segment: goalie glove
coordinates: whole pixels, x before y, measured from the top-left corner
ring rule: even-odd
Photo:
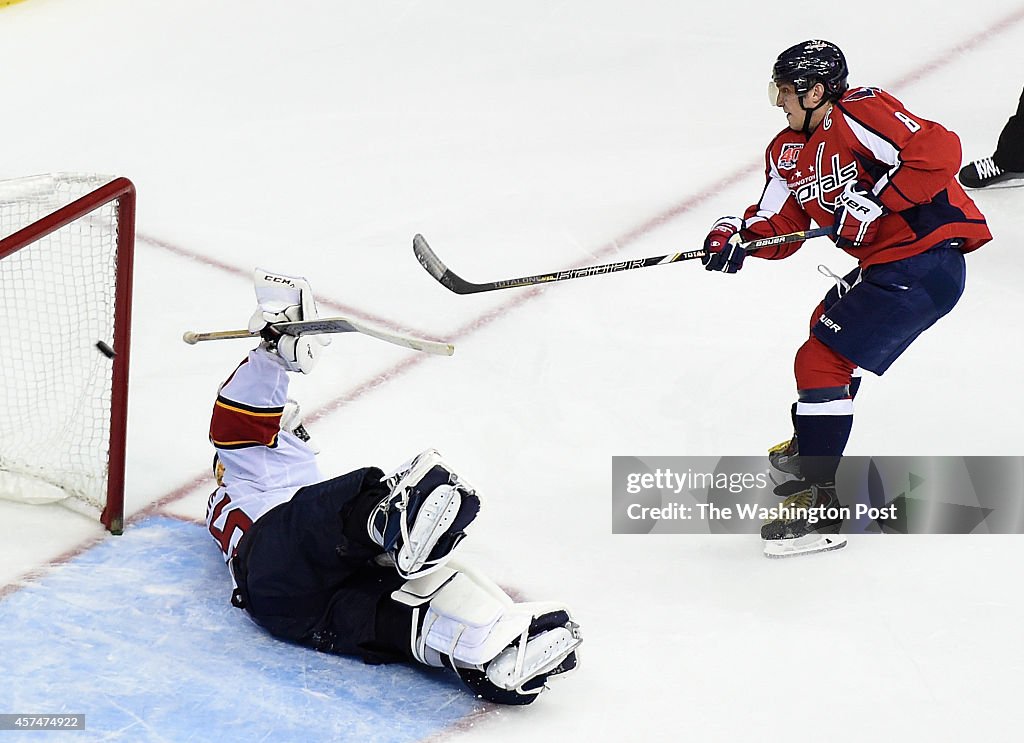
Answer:
[[[330,344],[329,336],[290,336],[277,333],[271,326],[276,323],[316,319],[318,315],[311,287],[305,278],[276,273],[257,268],[254,272],[254,283],[257,306],[248,323],[248,332],[260,335],[264,340],[264,346],[278,358],[286,369],[309,374],[316,365],[320,347]]]

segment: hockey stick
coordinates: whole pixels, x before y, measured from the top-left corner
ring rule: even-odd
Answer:
[[[458,294],[468,294],[541,284],[673,263],[699,258],[705,253],[702,249],[641,259],[633,259],[601,265],[569,269],[561,271],[483,283],[474,283],[461,278],[439,259],[421,234],[416,234],[413,240],[414,253],[419,262],[432,277],[451,291]],[[752,240],[741,244],[742,248],[748,252],[765,248],[832,234],[832,227],[821,227],[812,229]]]
[[[276,323],[271,326],[274,330],[287,335],[298,336],[312,334],[327,334],[357,332],[390,343],[411,349],[428,353],[451,356],[454,352],[454,345],[447,343],[423,340],[386,332],[343,317],[329,317],[312,320]],[[192,345],[204,341],[260,337],[245,330],[230,330],[200,333],[187,330],[182,337],[185,342]]]

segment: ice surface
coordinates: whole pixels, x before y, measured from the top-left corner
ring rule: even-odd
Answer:
[[[432,445],[484,494],[483,511],[464,550],[493,578],[530,598],[565,600],[575,609],[585,636],[580,670],[528,709],[492,711],[436,735],[467,740],[742,740],[784,735],[788,740],[1011,740],[1024,719],[1015,691],[1024,665],[1024,601],[1016,588],[1021,540],[1014,537],[859,538],[838,553],[771,563],[747,537],[611,536],[610,456],[758,454],[787,435],[793,360],[810,312],[830,285],[815,272],[819,262],[842,274],[852,261],[820,240],[783,263],[753,263],[737,276],[709,275],[690,263],[528,289],[458,298],[431,280],[410,254],[417,231],[462,277],[479,281],[695,248],[716,217],[740,211],[760,194],[762,149],[784,121],[764,100],[770,62],[781,48],[816,35],[838,42],[850,58],[853,82],[885,86],[916,112],[960,133],[966,160],[988,155],[1019,96],[1024,12],[1011,0],[944,5],[882,2],[793,8],[743,1],[697,5],[650,0],[483,3],[82,0],[72,3],[31,0],[0,10],[0,39],[12,73],[4,78],[4,178],[65,169],[114,173],[133,178],[140,194],[126,506],[137,517],[120,541],[62,507],[0,503],[3,637],[17,683],[1,685],[0,712],[75,710],[129,723],[133,740],[206,739],[228,720],[212,698],[205,709],[191,689],[248,682],[247,663],[322,663],[320,676],[254,699],[251,723],[237,739],[274,741],[281,715],[339,692],[345,662],[263,642],[237,613],[203,615],[238,653],[239,681],[180,655],[195,630],[183,618],[223,599],[228,577],[207,544],[177,566],[179,580],[198,591],[175,593],[175,580],[144,581],[162,569],[158,558],[126,553],[150,529],[176,541],[171,556],[202,530],[148,518],[160,514],[200,520],[209,486],[206,429],[215,387],[247,349],[244,341],[186,347],[181,332],[241,327],[251,310],[253,265],[308,275],[324,306],[398,330],[456,342],[454,358],[428,358],[361,337],[338,337],[315,374],[295,383],[328,472],[396,464]],[[1019,331],[1023,189],[975,194],[998,237],[968,259],[968,288],[959,307],[920,339],[883,379],[864,380],[850,454],[1022,454]],[[124,572],[136,574],[136,590],[121,597],[119,618],[149,637],[144,656],[108,661],[90,615],[59,601],[90,585],[117,585]],[[326,703],[325,740],[353,710]],[[79,653],[56,687],[47,670],[64,663],[63,643]],[[193,720],[192,731],[159,727],[174,718]],[[338,740],[373,740],[339,731]],[[61,630],[46,642],[39,627]]]
[[[7,630],[0,639],[0,668],[5,681],[4,708],[23,712],[84,713],[86,733],[105,740],[208,740],[205,730],[224,740],[264,739],[277,741],[350,740],[404,741],[423,738],[483,708],[447,673],[404,666],[367,666],[358,660],[324,654],[275,641],[230,604],[218,550],[203,526],[166,517],[152,517],[139,522],[121,539],[108,539],[0,602],[0,621]]]

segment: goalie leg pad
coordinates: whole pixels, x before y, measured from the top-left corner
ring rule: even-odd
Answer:
[[[410,581],[392,595],[395,600],[414,607],[411,640],[414,658],[427,665],[452,667],[475,693],[491,701],[506,704],[529,704],[544,688],[548,678],[573,671],[577,664],[576,650],[582,641],[579,629],[565,606],[550,602],[515,603],[492,581],[466,565],[454,570],[450,564],[439,572]]]
[[[560,609],[536,616],[517,641],[504,649],[486,668],[486,678],[498,688],[523,694],[538,694],[549,676],[565,673],[575,668],[577,663],[575,649],[582,643],[578,625],[572,621],[567,610]]]
[[[443,463],[437,451],[431,449],[422,453],[385,480],[392,490],[369,515],[367,528],[372,540],[384,548],[402,577],[412,579],[438,569],[446,562],[457,545],[466,536],[465,529],[475,518],[479,510],[480,501],[474,490]]]

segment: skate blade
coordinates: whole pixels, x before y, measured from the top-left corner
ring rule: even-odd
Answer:
[[[834,534],[827,534],[813,533],[795,539],[777,540],[764,540],[764,555],[769,558],[783,558],[807,554],[837,550],[846,546],[848,540],[845,536]]]
[[[1016,178],[1014,179],[1010,179],[993,184],[983,185],[985,186],[969,187],[965,186],[968,190],[975,191],[988,191],[1005,188],[1018,188],[1024,186],[1024,179],[1020,178]]]

